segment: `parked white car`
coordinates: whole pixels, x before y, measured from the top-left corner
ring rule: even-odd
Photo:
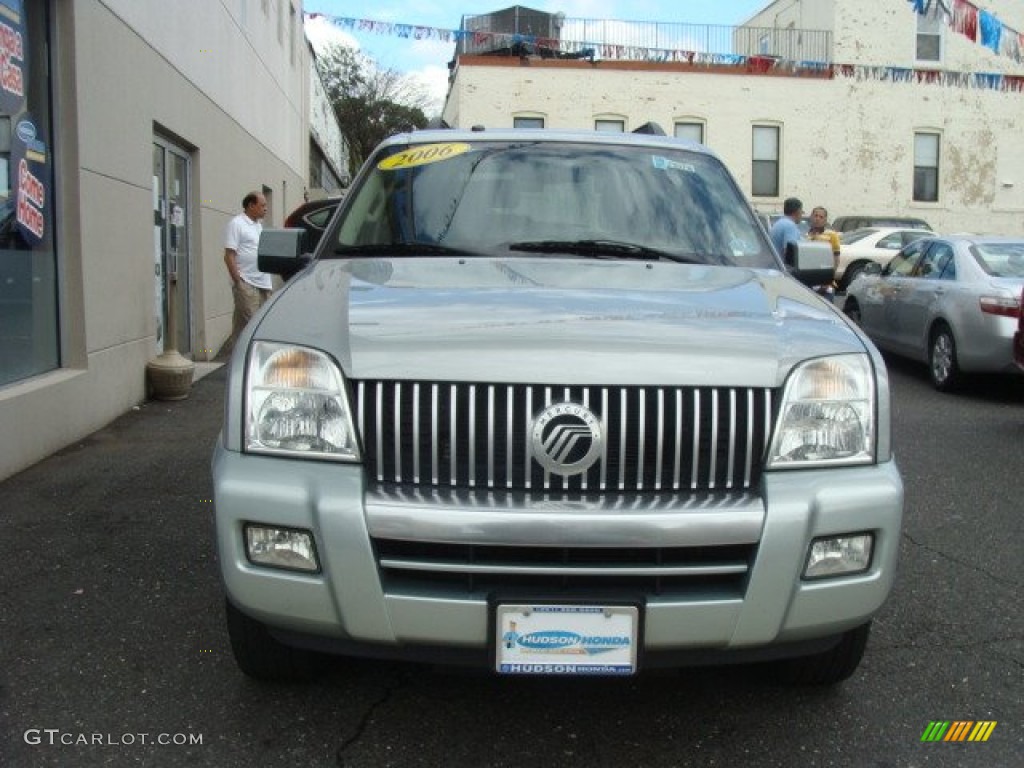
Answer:
[[[841,251],[836,276],[841,291],[845,291],[868,263],[874,262],[884,267],[901,248],[918,239],[927,236],[934,236],[933,231],[917,228],[895,228],[869,227],[842,233],[840,237],[841,241]]]

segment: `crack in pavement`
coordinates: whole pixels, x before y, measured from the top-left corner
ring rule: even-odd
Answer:
[[[345,752],[362,737],[368,727],[371,720],[376,711],[389,702],[396,692],[407,686],[409,682],[409,673],[400,673],[394,684],[385,687],[383,692],[379,698],[370,703],[351,735],[343,740],[336,753],[336,763],[339,768],[345,768]]]
[[[901,535],[916,547],[934,554],[952,562],[986,576],[1003,585],[1010,587],[1020,587],[1019,582],[1002,577],[975,564],[959,558],[929,545],[924,544],[917,540],[910,534],[905,531]]]

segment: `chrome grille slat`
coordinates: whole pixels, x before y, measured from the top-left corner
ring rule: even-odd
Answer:
[[[457,468],[458,442],[456,438],[457,434],[458,390],[457,385],[453,384],[450,387],[451,396],[449,444],[450,466],[450,483],[453,487],[458,484],[457,477]]]
[[[413,482],[418,485],[420,481],[419,469],[420,465],[420,383],[415,383],[413,389]]]
[[[711,400],[711,430],[712,448],[710,452],[710,465],[708,475],[708,488],[715,488],[715,481],[717,461],[717,453],[719,433],[718,426],[718,392],[713,390]]]
[[[627,414],[628,410],[627,397],[627,390],[623,388],[620,392],[620,422],[619,427],[620,441],[620,448],[619,455],[623,457],[627,455]],[[619,469],[618,488],[625,488],[625,470],[628,462],[624,461],[619,461]]]
[[[495,442],[495,427],[494,423],[495,413],[495,390],[493,384],[487,387],[487,446],[494,446]],[[487,478],[485,483],[487,487],[494,487],[494,449],[487,451]]]
[[[383,481],[384,456],[383,455],[383,417],[382,408],[378,407],[376,410],[376,432],[377,436],[376,445],[376,454],[378,462],[378,470],[376,474],[378,481]],[[382,403],[383,382],[377,382],[377,393],[378,403]]]
[[[507,388],[507,414],[506,427],[507,431],[506,444],[506,488],[512,488],[513,484],[513,464],[514,460],[513,447],[514,425],[514,389],[510,384]]]
[[[690,475],[691,479],[690,486],[692,490],[697,488],[699,455],[700,431],[700,398],[698,392],[694,398],[694,409],[692,422],[693,426],[693,443],[692,447],[693,453],[692,466]]]
[[[477,389],[475,385],[469,386],[469,442],[468,453],[469,483],[470,487],[475,487],[476,483],[476,420],[474,416],[476,412],[476,397]]]
[[[605,451],[600,460],[600,483],[599,487],[602,491],[606,490],[608,464],[607,455],[607,451]],[[608,388],[602,388],[602,402],[601,413],[607,414],[609,411],[609,395]],[[606,431],[604,437],[606,443],[610,439]]]
[[[401,414],[402,386],[400,382],[395,386],[394,409],[394,424],[392,425],[394,432],[393,440],[395,461],[394,478],[396,482],[399,482],[402,476],[401,469],[401,463],[402,436],[400,432],[402,421]]]
[[[746,573],[749,569],[747,563],[739,562],[699,566],[629,567],[613,565],[609,566],[545,566],[490,564],[469,564],[454,562],[388,558],[379,559],[379,567],[400,570],[446,573],[503,575],[519,575],[523,574],[569,576],[619,575],[624,576],[685,576],[736,574]]]
[[[431,385],[431,416],[432,430],[431,434],[432,440],[431,466],[432,470],[431,474],[432,482],[435,486],[439,484],[439,467],[440,453],[438,441],[438,401],[439,393],[437,384]]]
[[[373,381],[353,381],[354,406],[370,479],[381,482],[446,488],[535,489],[539,492],[648,492],[751,489],[759,483],[763,458],[774,417],[772,390],[729,387],[599,387],[478,383]],[[544,408],[562,401],[584,404],[600,419],[605,443],[600,459],[585,473],[567,478],[544,468],[533,459],[531,437],[533,420]]]

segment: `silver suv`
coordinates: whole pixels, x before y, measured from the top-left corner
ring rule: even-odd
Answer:
[[[223,431],[213,459],[218,545],[233,653],[243,672],[261,679],[296,679],[315,673],[324,652],[477,665],[499,674],[624,675],[661,665],[770,661],[783,678],[831,684],[849,677],[861,660],[872,619],[890,592],[897,558],[904,492],[890,445],[890,395],[883,361],[868,339],[810,289],[831,273],[832,254],[809,245],[784,266],[727,168],[705,148],[661,136],[537,131],[436,132],[393,136],[368,159],[313,255],[303,253],[299,230],[267,230],[261,242],[261,268],[291,277],[240,337],[231,361]]]

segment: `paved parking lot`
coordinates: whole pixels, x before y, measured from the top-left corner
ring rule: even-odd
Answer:
[[[1021,478],[1024,474],[1024,382],[986,379],[971,393],[953,397],[933,393],[922,368],[894,361],[890,366],[896,405],[895,440],[908,498],[897,588],[875,626],[864,663],[854,678],[835,690],[777,688],[742,668],[685,670],[624,680],[504,680],[481,674],[379,662],[339,661],[319,683],[294,687],[258,685],[242,677],[233,665],[222,618],[222,598],[212,541],[210,450],[220,426],[223,369],[198,382],[185,402],[146,404],[91,436],[0,485],[0,510],[5,522],[0,579],[0,766],[446,766],[869,766],[1007,766],[1020,764],[1024,755],[1024,622],[1021,617]],[[930,721],[996,721],[987,743],[921,743]]]

